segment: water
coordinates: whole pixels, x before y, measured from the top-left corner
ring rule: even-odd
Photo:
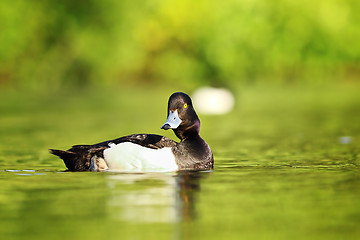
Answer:
[[[223,116],[200,116],[202,123],[202,135],[212,147],[215,157],[215,169],[211,171],[167,173],[120,174],[114,173],[76,173],[66,172],[62,162],[47,152],[50,147],[66,148],[75,143],[93,143],[131,133],[145,132],[163,134],[174,139],[173,133],[158,130],[166,117],[166,103],[160,106],[167,93],[159,92],[153,101],[128,102],[134,92],[109,99],[99,94],[94,96],[93,92],[86,92],[77,97],[45,95],[35,96],[6,93],[7,102],[1,101],[0,109],[3,114],[0,118],[0,239],[222,239],[358,239],[360,235],[360,201],[359,136],[360,104],[357,92],[352,88],[346,88],[344,92],[331,88],[326,90],[280,89],[255,89],[239,92],[236,112]],[[132,110],[145,105],[146,113]],[[154,93],[142,92],[147,97]],[[339,141],[343,137],[352,141]]]
[[[213,172],[182,172],[175,174],[116,174],[94,173],[32,172],[2,172],[1,225],[3,239],[19,238],[73,239],[84,238],[116,239],[120,237],[125,239],[150,238],[172,239],[221,238],[270,239],[301,238],[314,239],[324,238],[331,239],[353,239],[360,234],[359,226],[360,216],[359,204],[360,180],[358,172],[350,169],[316,169],[281,167],[266,168],[258,167],[237,167],[226,161]]]

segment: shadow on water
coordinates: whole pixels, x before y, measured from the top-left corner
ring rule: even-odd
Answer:
[[[201,189],[201,180],[211,174],[211,172],[197,171],[181,171],[175,174],[160,174],[156,173],[136,174],[116,174],[108,176],[108,188],[113,189],[107,205],[111,210],[111,216],[117,219],[133,222],[161,222],[166,223],[192,220],[196,218],[196,201],[198,193]],[[135,189],[126,187],[124,188],[124,184],[131,184]]]

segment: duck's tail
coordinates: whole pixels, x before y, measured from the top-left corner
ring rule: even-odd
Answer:
[[[88,155],[88,149],[78,148],[74,148],[74,147],[66,151],[53,149],[49,149],[50,153],[51,153],[61,158],[64,162],[69,171],[89,171],[90,162],[91,156]]]
[[[78,154],[75,153],[70,151],[66,151],[53,149],[49,149],[50,153],[55,155],[61,158],[64,162],[69,171],[79,171],[79,169],[76,169],[76,164],[79,160],[79,158]]]
[[[76,145],[71,148],[71,149],[64,151],[63,150],[49,149],[50,153],[55,155],[61,158],[64,162],[69,171],[90,171],[91,161],[92,156],[96,155],[100,157],[102,157],[102,152],[106,147],[103,146],[99,147],[95,147],[91,145]]]

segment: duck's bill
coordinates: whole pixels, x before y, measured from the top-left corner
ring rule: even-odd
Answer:
[[[166,130],[171,129],[175,129],[180,125],[182,121],[179,117],[178,115],[178,111],[176,110],[174,111],[169,111],[168,117],[166,122],[165,122],[161,128],[162,129]]]

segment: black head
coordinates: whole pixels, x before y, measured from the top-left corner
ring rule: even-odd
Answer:
[[[179,139],[181,140],[193,135],[198,135],[200,130],[200,121],[193,107],[192,102],[190,98],[187,94],[180,92],[176,92],[171,95],[168,102],[168,118],[165,124],[160,128],[167,130],[171,128]]]

